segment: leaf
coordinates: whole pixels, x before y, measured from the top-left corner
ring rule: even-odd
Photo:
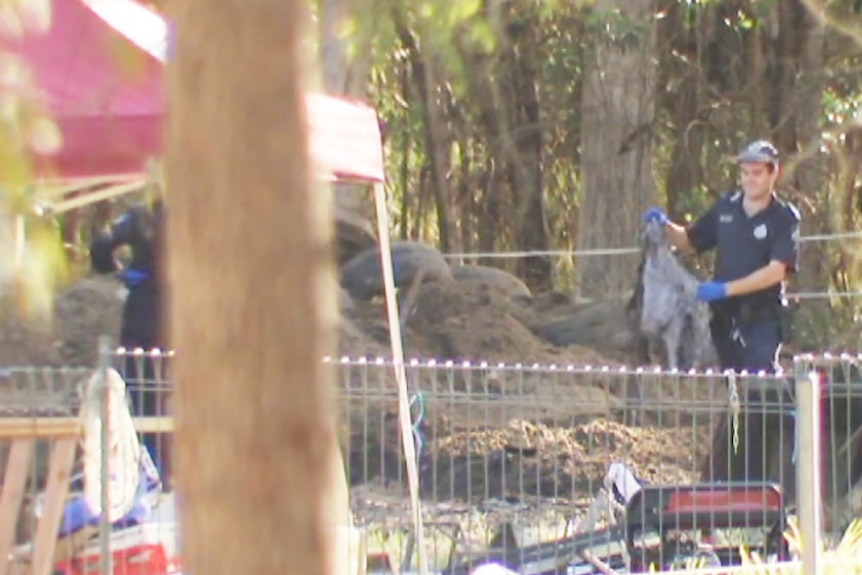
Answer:
[[[54,298],[57,288],[68,279],[68,263],[58,231],[46,221],[40,221],[27,235],[27,243],[22,266],[18,271],[18,285],[23,288],[23,311],[28,315],[44,319],[52,314]]]
[[[486,54],[492,53],[495,49],[497,43],[496,38],[490,26],[487,22],[481,21],[471,25],[469,32],[469,39],[478,46],[480,51]]]
[[[451,24],[456,25],[461,23],[477,14],[482,5],[482,0],[458,0],[451,3],[449,10],[449,19]]]

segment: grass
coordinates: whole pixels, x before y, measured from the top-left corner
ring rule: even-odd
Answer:
[[[704,569],[701,562],[695,561],[688,563],[680,570],[663,572],[672,574],[725,575],[737,574],[752,575],[803,575],[802,564],[800,559],[802,551],[802,536],[795,520],[791,519],[789,523],[789,531],[785,533],[792,559],[786,562],[776,563],[768,563],[755,552],[751,552],[744,546],[740,546],[740,554],[742,558],[742,565],[732,568],[725,567]],[[862,575],[862,521],[855,518],[836,545],[830,546],[821,542],[821,561],[819,572],[815,575]],[[659,572],[653,568],[650,572]]]
[[[749,550],[747,543],[734,537],[742,558],[742,566],[704,569],[702,562],[693,560],[685,563],[681,570],[661,571],[665,573],[710,575],[714,574],[777,575],[803,574],[800,558],[802,550],[802,537],[795,519],[788,520],[789,529],[785,534],[792,560],[779,563],[770,563],[758,554]],[[821,543],[821,569],[817,575],[862,574],[862,519],[853,521],[837,543]],[[454,521],[436,524],[430,522],[425,529],[429,568],[434,572],[445,568],[450,554]],[[396,529],[378,528],[368,530],[368,550],[372,553],[390,552],[399,562],[403,559],[405,550],[409,547],[410,529]],[[485,521],[467,521],[471,529],[461,531],[458,537],[456,552],[461,556],[472,548],[486,548],[492,535],[491,526]],[[559,527],[549,527],[555,522],[549,522],[548,532],[537,538],[547,540],[564,536],[567,530]],[[416,569],[416,555],[414,551],[411,569]],[[652,572],[660,572],[653,567]]]

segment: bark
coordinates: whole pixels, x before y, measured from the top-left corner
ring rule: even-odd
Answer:
[[[770,111],[776,146],[783,150],[796,151],[798,140],[796,120],[797,116],[795,111],[799,103],[797,99],[799,82],[801,44],[806,41],[806,33],[804,23],[804,9],[798,0],[780,0],[777,5],[779,23],[774,61],[776,72],[771,97],[772,107]]]
[[[535,26],[529,26],[527,34],[521,41],[512,61],[516,110],[513,125],[514,132],[518,135],[511,150],[514,157],[510,156],[514,177],[513,186],[517,200],[517,249],[528,251],[547,251],[550,245],[548,224],[546,215],[542,163],[543,139],[538,85],[539,81],[535,64],[538,54],[536,47]],[[548,256],[531,256],[518,260],[518,274],[535,294],[552,289],[552,262]]]
[[[185,571],[213,575],[331,573],[332,563],[330,512],[336,444],[329,378],[320,359],[333,348],[335,288],[329,207],[325,194],[311,191],[304,123],[303,76],[300,63],[303,2],[279,0],[188,0],[176,3],[170,16],[177,26],[176,54],[168,66],[170,102],[166,157],[169,286],[182,286],[170,292],[170,338],[175,348],[176,456]]]
[[[401,152],[399,176],[400,186],[402,191],[400,201],[401,208],[399,216],[400,223],[399,228],[400,232],[399,236],[401,240],[406,240],[411,237],[409,227],[410,221],[409,212],[416,207],[411,206],[411,181],[410,160],[412,153],[413,140],[409,130],[404,129],[400,136]],[[409,70],[403,64],[399,69],[399,80],[401,96],[405,101],[409,101]]]
[[[655,35],[653,25],[653,0],[597,0],[594,9],[603,14],[617,8],[623,20],[620,26],[611,25],[612,32],[602,32],[596,36],[585,64],[585,79],[582,101],[582,137],[581,165],[583,194],[579,216],[577,245],[579,249],[629,248],[637,241],[643,210],[657,200],[651,167],[651,134],[655,105]],[[587,297],[598,297],[629,290],[635,283],[637,258],[613,255],[580,258],[577,265],[581,294]],[[623,32],[637,22],[632,33]],[[608,37],[616,32],[622,36]]]
[[[801,44],[799,60],[799,73],[796,90],[798,104],[794,108],[797,137],[801,153],[794,175],[794,186],[810,199],[809,205],[821,207],[814,213],[805,214],[814,220],[803,224],[808,234],[830,229],[830,203],[821,191],[823,180],[823,159],[820,153],[820,119],[822,115],[822,99],[825,83],[824,69],[825,63],[824,50],[825,28],[815,17],[806,12],[801,19]],[[823,289],[828,281],[827,258],[824,249],[827,245],[822,242],[808,242],[802,250],[799,284],[802,291],[818,291]]]
[[[492,157],[486,160],[486,166],[482,179],[481,208],[478,215],[478,252],[483,253],[491,253],[495,250],[495,246],[500,233],[500,200],[498,191],[500,186],[499,179],[499,171],[496,161]],[[478,264],[493,266],[496,262],[491,258],[480,258]]]
[[[747,127],[748,139],[752,139],[757,136],[770,134],[770,108],[767,104],[766,92],[764,82],[767,72],[768,49],[765,44],[761,28],[757,27],[746,34],[746,60],[747,76],[745,86],[746,95],[750,112],[749,124]],[[782,105],[781,99],[777,102],[770,97],[769,102],[774,106],[780,109]],[[788,126],[791,131],[792,126]]]
[[[702,95],[702,80],[699,67],[698,27],[684,25],[681,4],[675,0],[666,3],[667,17],[662,24],[662,37],[666,39],[668,49],[660,52],[669,55],[665,68],[667,77],[664,81],[668,86],[664,95],[664,107],[670,111],[674,129],[673,146],[666,180],[667,208],[669,216],[675,221],[682,221],[686,208],[685,199],[692,197],[704,180],[701,155],[707,118],[701,105]]]

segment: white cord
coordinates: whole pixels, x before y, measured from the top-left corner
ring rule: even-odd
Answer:
[[[624,247],[622,248],[602,248],[579,250],[539,250],[496,252],[452,253],[443,254],[443,258],[454,259],[478,258],[491,259],[513,259],[529,257],[555,257],[578,256],[578,257],[635,254],[641,251],[639,247]],[[800,243],[854,239],[862,239],[862,232],[848,232],[842,233],[814,235],[801,237]]]

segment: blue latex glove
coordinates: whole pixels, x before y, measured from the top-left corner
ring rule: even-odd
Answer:
[[[119,277],[126,287],[130,289],[139,285],[146,279],[149,277],[148,272],[133,268],[128,268],[118,273]]]
[[[645,211],[643,215],[643,219],[644,223],[649,223],[655,221],[662,225],[666,225],[668,221],[667,215],[661,208],[657,207],[651,207]]]
[[[726,298],[727,296],[727,284],[722,282],[705,282],[698,285],[698,300],[705,302],[710,302]]]

